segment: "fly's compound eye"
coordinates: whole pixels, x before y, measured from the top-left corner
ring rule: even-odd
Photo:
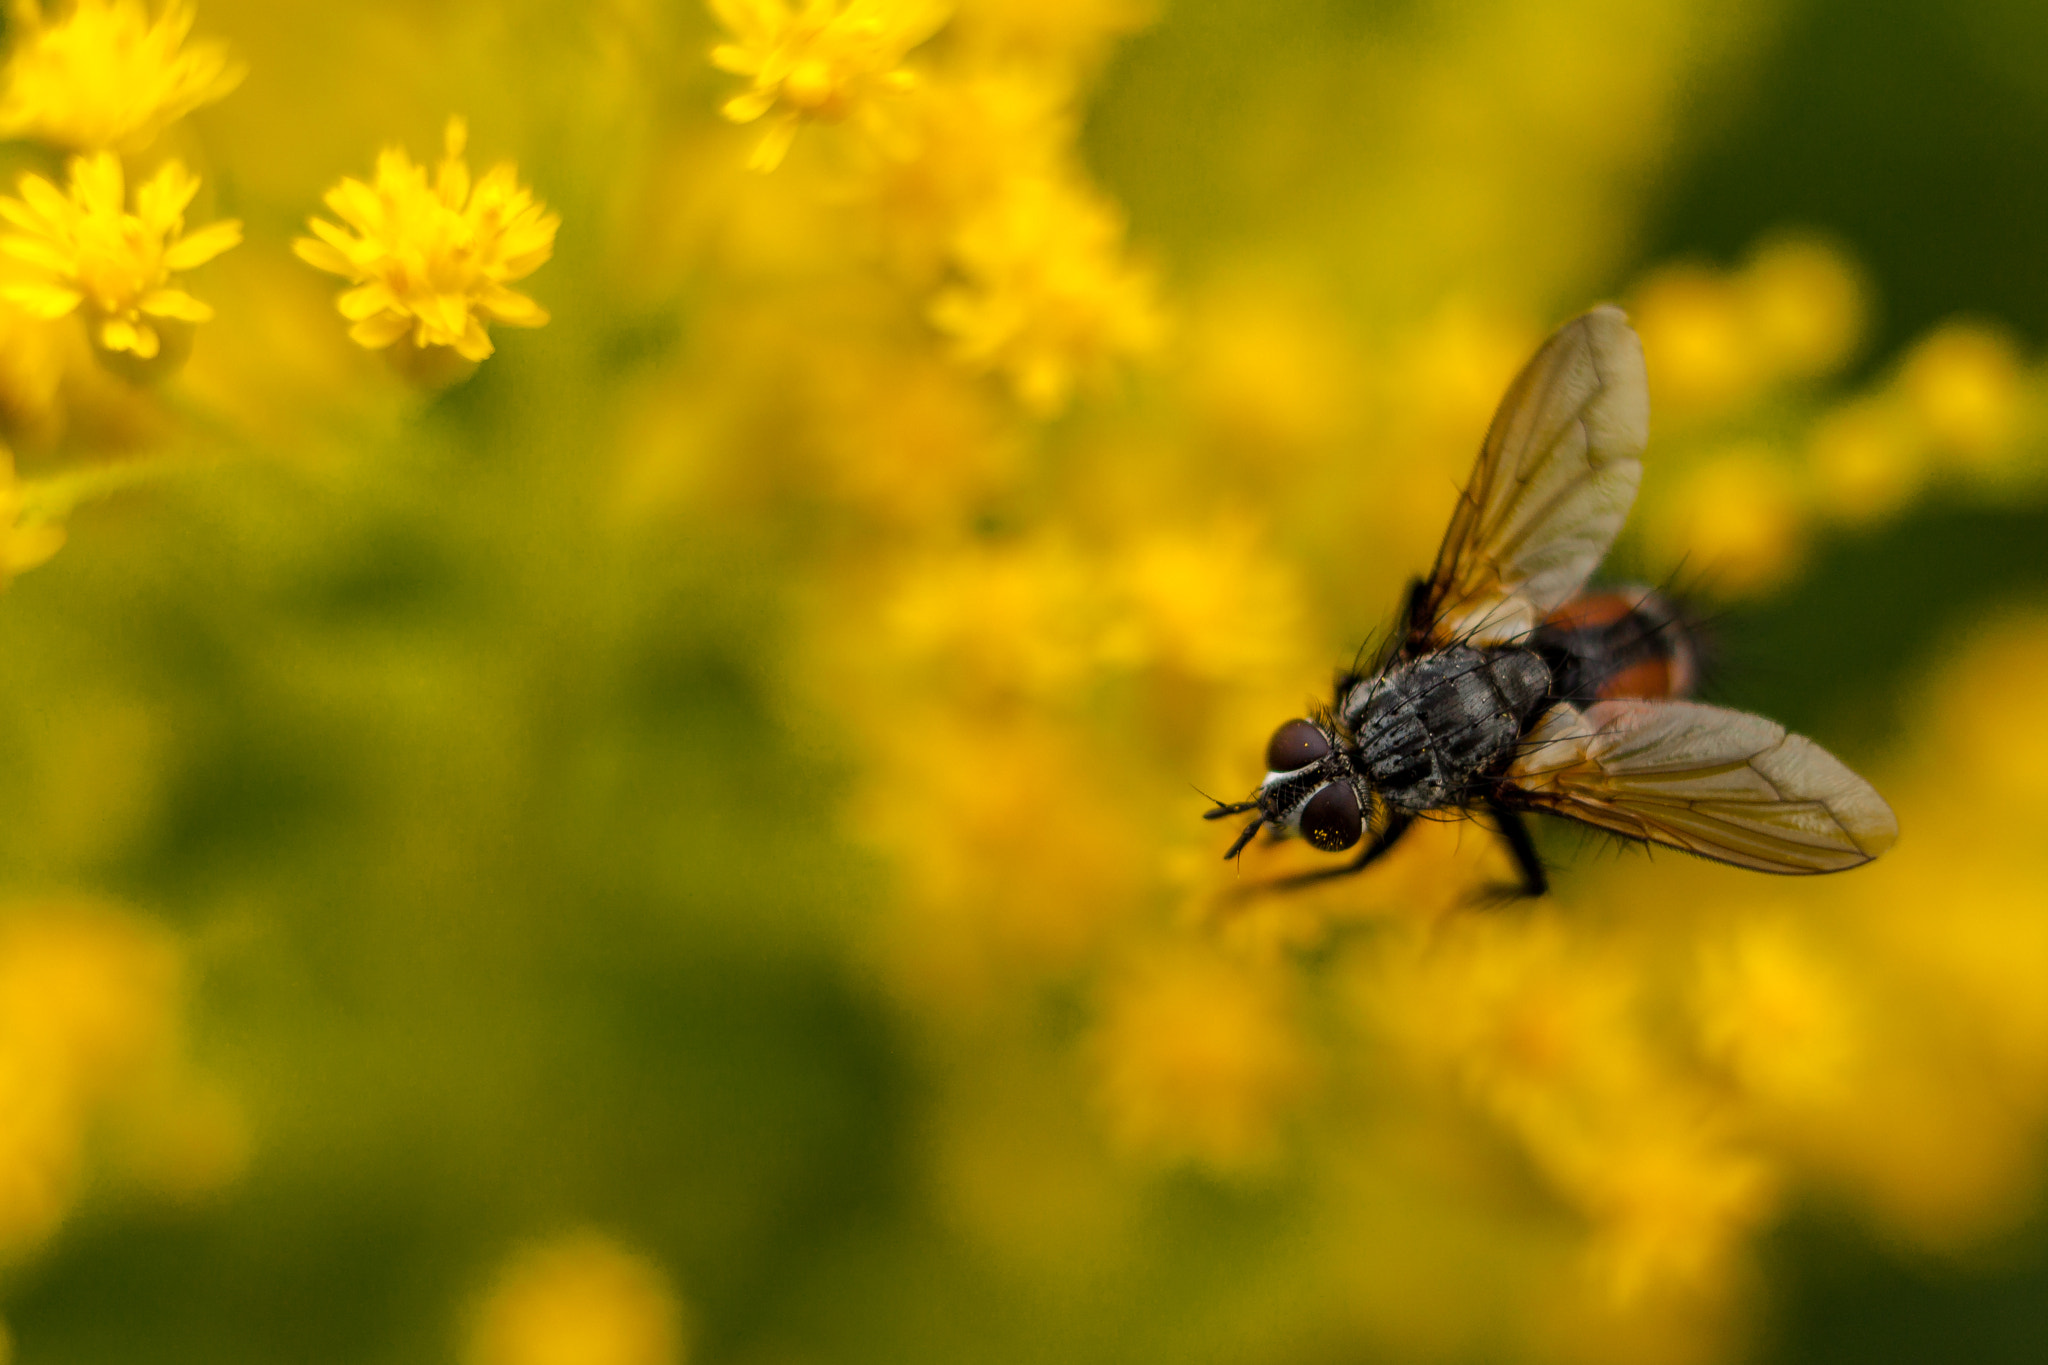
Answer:
[[[1363,829],[1363,821],[1355,793],[1349,782],[1339,781],[1324,786],[1307,801],[1299,817],[1299,829],[1312,846],[1326,852],[1338,852],[1349,848],[1360,839]]]
[[[1331,747],[1324,733],[1310,721],[1298,719],[1282,724],[1269,742],[1267,760],[1269,771],[1290,772],[1306,767],[1328,755]]]

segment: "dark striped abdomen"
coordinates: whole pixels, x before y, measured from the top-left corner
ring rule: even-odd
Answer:
[[[1554,695],[1583,705],[1616,698],[1679,699],[1690,695],[1697,682],[1699,652],[1696,632],[1670,600],[1645,588],[1631,587],[1583,593],[1550,614],[1530,642],[1554,673]]]

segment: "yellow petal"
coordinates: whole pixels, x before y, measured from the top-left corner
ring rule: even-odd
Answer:
[[[73,256],[45,239],[14,236],[0,240],[0,250],[16,259],[63,277],[71,277],[76,271],[76,262]]]
[[[757,144],[749,161],[749,168],[764,174],[773,171],[780,165],[796,135],[799,123],[797,115],[791,113],[771,124]]]
[[[117,220],[124,216],[124,194],[121,164],[114,154],[102,151],[90,157],[73,157],[70,164],[72,198],[91,216]]]
[[[386,313],[357,322],[351,328],[349,334],[352,340],[368,349],[381,349],[390,345],[405,335],[411,326],[410,320],[402,314]]]
[[[82,294],[74,290],[51,284],[20,282],[0,288],[0,296],[15,304],[33,316],[47,320],[64,316],[76,309],[82,300]]]
[[[516,281],[531,273],[551,257],[553,245],[549,244],[529,253],[509,258],[503,262],[498,273],[499,277],[506,281]]]
[[[53,225],[75,219],[77,213],[69,198],[59,192],[51,182],[35,175],[24,175],[19,182],[19,188],[28,208],[47,224]]]
[[[196,15],[192,5],[171,0],[166,6],[155,27],[152,37],[165,51],[175,51],[189,34]]]
[[[142,313],[154,317],[171,318],[193,323],[209,321],[214,315],[212,308],[201,300],[181,290],[165,288],[152,291],[142,297],[137,306]]]
[[[479,362],[489,357],[494,352],[494,347],[481,323],[472,316],[467,321],[467,326],[453,344],[457,353],[467,360]]]
[[[239,220],[222,220],[184,237],[165,250],[163,264],[167,270],[180,271],[191,269],[235,246],[242,240],[242,226]]]
[[[442,202],[451,208],[460,210],[469,198],[471,185],[469,171],[465,162],[452,154],[443,160],[436,176],[436,193]]]
[[[200,186],[199,178],[188,173],[180,161],[173,159],[164,164],[154,176],[136,191],[136,216],[145,223],[161,231],[169,229],[181,216]]]
[[[302,260],[320,270],[345,276],[352,276],[356,273],[354,267],[342,253],[328,243],[310,238],[301,237],[294,240],[292,246],[293,252]]]
[[[111,317],[103,322],[99,332],[99,341],[105,350],[130,352],[145,360],[154,357],[158,351],[158,338],[154,330],[121,317]]]
[[[343,316],[354,323],[387,311],[399,311],[398,303],[388,287],[380,282],[372,282],[342,293],[337,300],[337,306]]]
[[[18,199],[0,196],[0,217],[20,230],[39,236],[46,235],[49,229],[47,221],[27,204]]]
[[[468,303],[465,295],[457,293],[442,293],[429,296],[423,300],[415,300],[412,307],[415,314],[449,336],[460,335],[467,325],[469,318]]]
[[[323,202],[339,217],[361,231],[365,231],[381,221],[383,215],[381,201],[377,193],[360,181],[350,178],[345,178],[323,196]]]
[[[715,67],[733,74],[752,76],[759,68],[759,58],[745,48],[731,44],[721,44],[714,47],[710,54],[710,61]]]
[[[530,297],[501,286],[489,286],[481,293],[477,301],[477,308],[488,313],[492,321],[512,326],[535,327],[544,325],[549,319],[549,313]]]
[[[748,123],[758,118],[774,105],[776,96],[772,89],[756,89],[728,99],[721,110],[723,117],[735,123]]]

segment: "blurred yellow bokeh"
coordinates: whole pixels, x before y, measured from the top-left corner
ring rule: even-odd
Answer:
[[[2048,1135],[2048,736],[2035,715],[2048,649],[2039,570],[2048,408],[2037,336],[1966,309],[1905,335],[1886,322],[1888,269],[1849,235],[1779,221],[1724,259],[1654,246],[1672,178],[1711,141],[1700,92],[1741,89],[1796,15],[1687,0],[1490,0],[1457,10],[1167,5],[1141,0],[655,0],[275,6],[244,0],[18,0],[7,9],[0,197],[0,772],[0,1308],[21,1358],[443,1359],[474,1365],[681,1365],[682,1360],[1486,1360],[1713,1364],[1766,1351],[1798,1228],[1949,1265],[2034,1237]],[[1881,862],[1836,878],[1778,879],[1549,829],[1550,898],[1496,907],[1510,865],[1482,822],[1429,823],[1366,875],[1283,896],[1260,887],[1320,857],[1274,841],[1221,863],[1231,831],[1197,817],[1255,784],[1273,726],[1318,704],[1430,561],[1499,393],[1551,326],[1610,296],[1635,319],[1652,383],[1652,446],[1614,573],[1690,592],[1740,687],[1742,625],[1784,611],[1781,702],[1886,793],[1904,834]],[[1940,544],[1982,568],[1966,600],[1925,564],[1936,521],[1974,516]],[[1918,583],[1879,671],[1853,635]]]

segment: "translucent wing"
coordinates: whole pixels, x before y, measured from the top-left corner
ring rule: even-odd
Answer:
[[[1413,644],[1441,643],[1458,638],[1500,643],[1527,635],[1544,616],[1570,598],[1604,557],[1634,501],[1648,426],[1647,386],[1641,345],[1619,308],[1603,305],[1567,323],[1549,338],[1512,384],[1497,411],[1428,580],[1414,605],[1410,627]]]
[[[1582,713],[1568,704],[1554,707],[1525,740],[1508,776],[1518,802],[1598,826],[1631,838],[1665,844],[1705,857],[1763,871],[1786,874],[1840,871],[1871,860],[1893,845],[1898,833],[1895,815],[1872,787],[1819,746],[1762,717],[1693,703],[1619,700],[1598,703]]]

